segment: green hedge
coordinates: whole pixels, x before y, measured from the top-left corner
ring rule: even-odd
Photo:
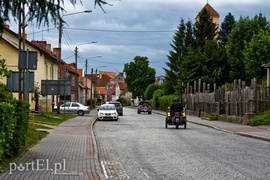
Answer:
[[[12,143],[15,138],[14,137],[15,132],[16,120],[14,114],[15,114],[15,110],[14,106],[9,103],[4,102],[0,102],[0,118],[1,116],[0,123],[1,130],[0,135],[0,159],[2,159],[2,157],[10,157],[12,156],[12,152],[13,146],[12,148]]]
[[[24,149],[26,138],[28,132],[29,118],[29,108],[30,106],[28,102],[21,100],[17,100],[12,97],[13,96],[4,90],[3,85],[0,85],[0,98],[1,99],[0,104],[0,161],[6,158],[10,158],[19,153],[19,151]]]
[[[151,105],[153,109],[160,110],[161,110],[165,111],[169,105],[170,107],[172,103],[173,103],[174,99],[175,98],[178,96],[174,95],[168,95],[162,96],[162,91],[158,90],[157,92],[156,90],[153,96],[153,99],[150,100]]]

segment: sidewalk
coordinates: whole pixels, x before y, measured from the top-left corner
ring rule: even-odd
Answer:
[[[219,130],[244,136],[248,137],[253,138],[264,140],[270,142],[270,126],[262,126],[254,127],[243,125],[231,123],[220,121],[214,121],[204,120],[198,117],[194,116],[187,115],[187,120],[192,123],[201,125],[213,128]],[[154,113],[161,114],[165,116],[165,112],[153,110]],[[188,129],[188,124],[187,127]]]
[[[77,179],[84,180],[96,180],[101,179],[102,174],[97,157],[97,151],[94,144],[94,136],[92,130],[92,123],[94,123],[97,111],[93,110],[90,113],[83,116],[77,116],[77,117],[66,121],[62,123],[50,132],[47,137],[41,140],[38,144],[33,147],[16,162],[10,165],[8,171],[0,175],[1,180],[13,179],[20,180],[52,179],[56,180],[58,179],[73,180]]]

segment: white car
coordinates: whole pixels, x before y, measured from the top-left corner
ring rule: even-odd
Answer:
[[[118,118],[118,114],[116,108],[114,104],[105,104],[101,105],[98,109],[97,107],[98,115],[98,119],[101,120],[116,120],[117,122]]]
[[[83,116],[84,114],[88,114],[90,113],[90,109],[89,107],[77,102],[67,102],[63,104],[60,107],[60,112],[63,113],[78,114],[79,116]],[[57,112],[57,107],[58,106],[54,107],[54,112]]]

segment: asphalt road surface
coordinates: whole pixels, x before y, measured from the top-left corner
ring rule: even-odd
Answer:
[[[136,109],[124,107],[124,116],[120,116],[118,121],[97,121],[94,126],[94,131],[98,148],[99,158],[103,174],[106,179],[157,179],[206,180],[222,179],[235,180],[256,180],[254,179],[263,180],[270,179],[270,143],[263,141],[240,136],[189,123],[186,130],[180,125],[178,130],[173,126],[165,127],[165,116],[145,113],[137,114]]]

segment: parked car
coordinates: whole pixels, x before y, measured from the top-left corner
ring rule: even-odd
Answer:
[[[63,104],[60,107],[60,112],[63,113],[78,114],[79,116],[83,116],[84,114],[88,114],[90,113],[90,109],[89,107],[77,102],[67,102]],[[54,112],[57,112],[57,107],[58,106],[54,107]]]
[[[121,103],[117,101],[110,101],[109,104],[114,104],[119,115],[123,116],[123,108]]]
[[[117,122],[118,118],[118,113],[115,105],[113,104],[105,104],[101,105],[98,109],[97,107],[98,115],[98,120],[116,120]]]
[[[140,114],[142,112],[148,112],[148,114],[151,114],[152,112],[151,104],[150,103],[146,101],[143,101],[139,103],[139,105],[137,109],[137,113]]]

